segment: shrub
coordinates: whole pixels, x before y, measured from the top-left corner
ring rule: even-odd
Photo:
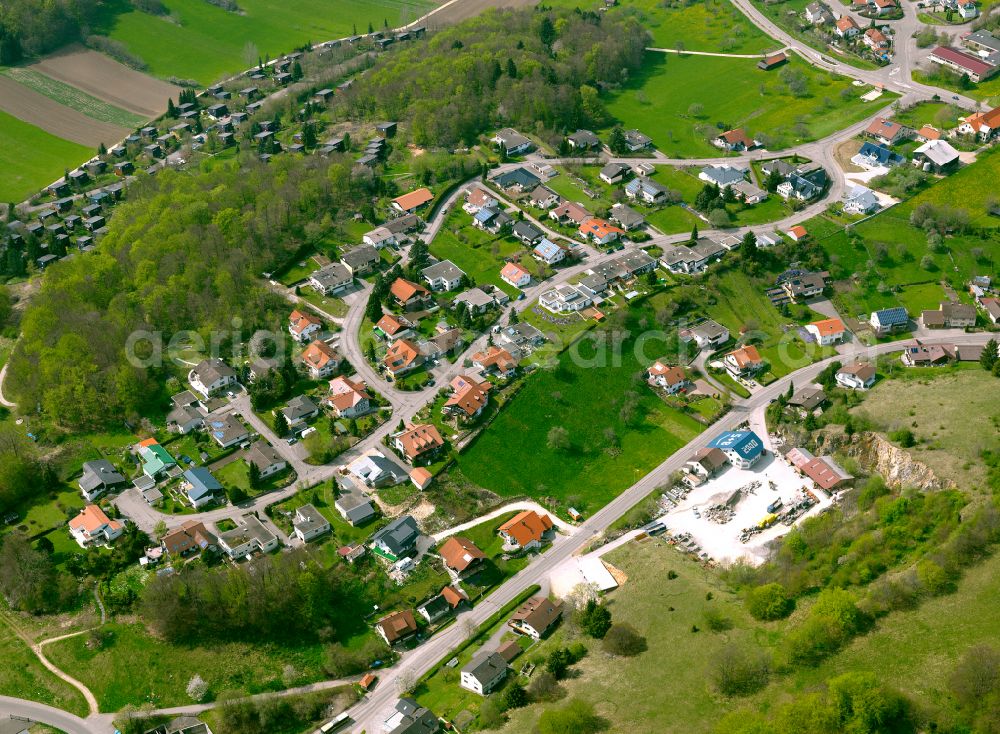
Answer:
[[[602,639],[611,627],[612,623],[610,610],[605,606],[590,598],[583,608],[577,612],[577,623],[586,634],[595,639]]]
[[[555,709],[550,709],[542,713],[537,724],[537,731],[541,734],[591,734],[605,728],[604,723],[596,714],[592,704],[578,699],[572,699],[565,705]]]
[[[602,646],[605,652],[614,655],[626,657],[634,656],[646,651],[647,647],[646,639],[631,625],[626,623],[613,624],[603,639]]]
[[[704,619],[707,628],[715,633],[732,629],[733,625],[733,621],[717,609],[711,608],[704,611]]]
[[[789,596],[783,586],[778,583],[771,583],[749,589],[746,596],[746,606],[749,613],[756,619],[764,621],[769,621],[783,618],[788,616],[794,608],[794,602]]]
[[[763,653],[750,651],[731,643],[718,652],[711,661],[709,674],[713,685],[724,696],[747,696],[767,686],[770,670],[770,662]]]

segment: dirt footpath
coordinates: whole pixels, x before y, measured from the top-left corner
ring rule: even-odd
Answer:
[[[52,54],[28,67],[78,88],[100,99],[141,116],[149,118],[156,117],[166,110],[167,99],[178,96],[180,88],[130,68],[104,55],[75,43]]]
[[[95,148],[101,143],[112,145],[130,133],[129,129],[93,119],[73,109],[64,106],[54,100],[24,86],[4,75],[0,75],[0,109],[23,121],[36,126],[56,136],[75,143]]]

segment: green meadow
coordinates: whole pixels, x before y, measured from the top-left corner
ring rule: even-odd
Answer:
[[[3,143],[0,147],[0,169],[5,173],[0,179],[0,201],[19,201],[60,177],[66,168],[77,165],[89,159],[95,153],[90,148],[61,139],[0,110],[0,139]]]
[[[719,155],[719,150],[708,141],[722,129],[745,127],[751,135],[766,135],[772,140],[769,148],[776,150],[825,137],[870,115],[893,100],[893,96],[884,93],[876,102],[864,102],[859,97],[867,89],[854,87],[847,78],[816,70],[794,56],[785,67],[768,72],[759,70],[752,59],[677,55],[648,52],[648,65],[622,90],[609,96],[607,106],[609,113],[626,128],[638,128],[654,139],[654,144],[665,154],[672,157],[710,157]],[[787,80],[789,75],[800,80],[794,95]],[[718,81],[725,79],[727,93],[719,94]]]
[[[168,0],[169,16],[157,16],[129,9],[127,4],[113,3],[95,32],[107,35],[123,44],[146,63],[150,72],[156,76],[192,79],[205,85],[257,63],[257,57],[274,57],[304,44],[367,32],[369,23],[375,28],[394,27],[414,21],[436,5],[432,0],[336,0],[296,0],[292,2],[277,0],[237,0],[241,12],[230,12],[202,0]]]

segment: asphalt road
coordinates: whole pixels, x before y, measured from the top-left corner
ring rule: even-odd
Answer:
[[[45,724],[68,734],[106,734],[112,730],[104,728],[95,728],[95,722],[85,720],[62,710],[31,701],[4,696],[0,696],[0,722],[6,717],[24,719]]]

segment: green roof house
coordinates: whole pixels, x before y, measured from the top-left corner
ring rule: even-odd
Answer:
[[[153,439],[147,439],[147,441],[142,442],[139,447],[139,454],[143,464],[143,473],[149,478],[154,479],[161,473],[175,466],[176,462],[163,446],[158,443]]]

